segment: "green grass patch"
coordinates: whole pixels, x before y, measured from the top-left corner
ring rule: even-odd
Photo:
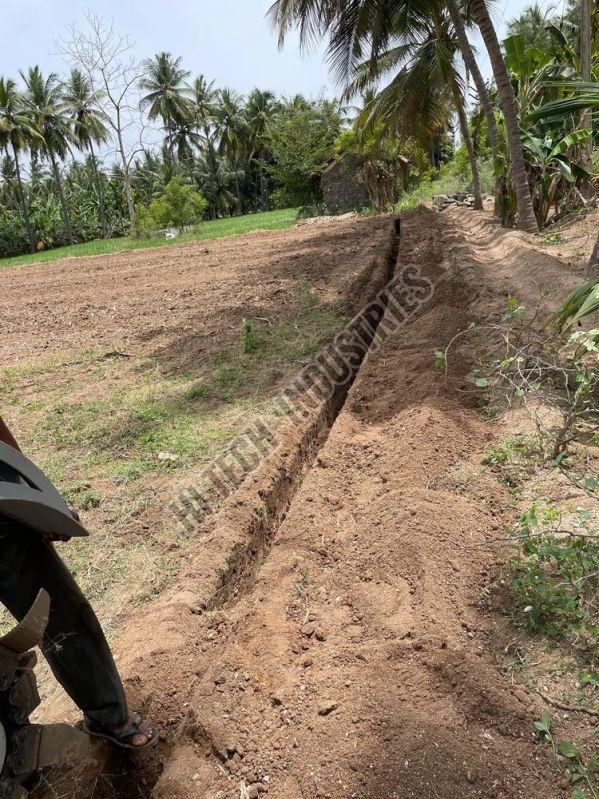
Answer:
[[[153,387],[128,385],[103,398],[78,403],[60,402],[48,413],[44,415],[34,429],[34,436],[40,447],[49,445],[54,453],[53,460],[68,460],[72,451],[79,451],[78,463],[102,476],[112,476],[119,482],[127,483],[139,478],[149,471],[171,471],[181,465],[209,461],[228,440],[235,435],[235,427],[228,422],[232,410],[228,405],[205,410],[197,406],[197,400],[189,398],[187,385],[176,380],[157,380]],[[240,410],[251,403],[240,400]]]
[[[281,363],[292,364],[304,361],[318,352],[320,344],[325,340],[332,337],[349,322],[349,318],[343,315],[340,306],[334,303],[329,305],[319,304],[318,298],[312,291],[307,282],[301,281],[298,290],[300,300],[298,312],[293,318],[281,321],[275,324],[260,327],[255,322],[252,328],[252,351],[258,357],[268,357]],[[243,331],[244,349],[247,345],[247,324]]]
[[[202,222],[195,231],[183,234],[175,239],[166,240],[162,238],[136,239],[129,237],[93,240],[85,243],[62,247],[38,253],[34,255],[30,254],[0,259],[0,268],[5,267],[46,262],[64,258],[73,258],[106,254],[132,250],[170,246],[192,241],[200,241],[237,235],[263,229],[269,230],[284,229],[294,225],[297,217],[297,209],[284,209],[273,211]]]
[[[490,466],[501,464],[510,464],[526,462],[527,460],[539,455],[538,448],[538,442],[533,438],[529,436],[520,436],[518,437],[511,437],[490,446],[486,453],[483,463]]]

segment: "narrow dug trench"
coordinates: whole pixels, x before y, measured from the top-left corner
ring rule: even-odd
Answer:
[[[467,379],[481,345],[460,337],[447,377],[434,366],[434,354],[474,320],[501,318],[509,294],[533,305],[537,285],[564,287],[560,267],[514,240],[498,254],[477,252],[467,225],[475,216],[454,217],[422,209],[404,216],[397,260],[404,278],[406,264],[413,266],[434,290],[424,302],[407,302],[407,325],[387,325],[391,312],[405,305],[403,286],[395,282],[369,340],[351,350],[351,375],[334,392],[288,422],[279,447],[252,472],[195,540],[176,586],[137,614],[115,644],[132,705],[155,719],[165,734],[159,750],[126,760],[106,750],[97,750],[98,764],[43,795],[83,799],[150,799],[475,799],[560,799],[555,762],[532,742],[532,722],[545,710],[538,697],[505,684],[493,657],[506,633],[481,598],[498,563],[491,542],[511,520],[506,489],[479,467],[496,430],[467,400]],[[395,253],[362,275],[355,294],[368,306],[391,278]],[[450,479],[458,467],[468,467],[465,485],[453,487]]]
[[[306,381],[311,385],[292,402],[291,416],[299,421],[300,438],[283,457],[277,450],[273,457],[276,469],[266,488],[259,489],[256,496],[259,504],[244,534],[244,541],[234,546],[226,568],[219,575],[219,584],[212,598],[207,603],[207,609],[213,611],[227,606],[233,601],[252,590],[258,572],[298,490],[325,443],[335,421],[343,408],[350,390],[368,353],[387,308],[389,297],[388,287],[396,272],[401,223],[399,217],[393,221],[395,235],[391,242],[389,253],[380,258],[371,275],[365,274],[361,281],[366,303],[338,337],[306,371]],[[368,286],[363,286],[364,278],[368,278]]]
[[[534,697],[511,691],[499,675],[487,642],[498,633],[480,601],[496,556],[487,544],[506,521],[506,495],[502,485],[477,473],[464,493],[434,488],[436,477],[485,451],[493,437],[493,426],[464,401],[463,384],[477,354],[467,341],[455,351],[448,380],[433,364],[433,353],[474,320],[502,314],[512,280],[549,273],[544,259],[534,254],[512,274],[496,262],[479,263],[449,218],[422,209],[404,218],[398,261],[415,265],[434,287],[434,294],[405,325],[391,329],[383,322],[328,435],[308,458],[312,467],[299,470],[295,491],[272,493],[273,525],[255,526],[254,552],[246,567],[224,570],[225,601],[197,617],[195,651],[187,651],[187,673],[180,653],[177,667],[190,686],[176,695],[185,709],[163,773],[152,791],[152,799],[234,799],[263,796],[277,799],[558,799],[554,766],[533,746],[532,720],[541,711]],[[217,530],[227,538],[227,529],[252,519],[252,492],[240,491],[233,509],[222,516]],[[280,486],[282,458],[277,469],[259,475],[253,489]],[[293,501],[278,505],[274,498],[287,494]]]

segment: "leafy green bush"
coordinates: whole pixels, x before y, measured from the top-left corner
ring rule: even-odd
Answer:
[[[0,257],[6,257],[16,255],[27,251],[28,245],[27,236],[21,212],[10,210],[0,214]]]
[[[304,101],[281,108],[268,123],[266,138],[273,155],[273,162],[267,166],[270,175],[279,187],[270,197],[273,207],[288,207],[314,204],[320,200],[320,187],[314,177],[320,172],[334,152],[334,146],[342,126],[342,118],[338,104],[324,100],[311,104]]]
[[[182,228],[200,222],[207,207],[207,202],[201,193],[195,190],[192,186],[184,185],[177,179],[172,179],[166,186],[163,195],[153,202],[146,208],[138,207],[138,220],[141,231],[155,230],[168,227]]]
[[[542,507],[535,502],[521,517],[512,533],[517,541],[518,551],[510,561],[513,593],[518,607],[515,613],[515,620],[531,632],[542,632],[551,637],[572,639],[593,652],[599,643],[599,624],[597,600],[599,565],[599,532],[592,527],[592,514],[581,508],[576,509],[568,520],[553,506]]]

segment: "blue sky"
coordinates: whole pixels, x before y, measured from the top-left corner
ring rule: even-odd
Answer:
[[[4,11],[1,38],[0,74],[17,77],[18,70],[37,63],[45,70],[63,71],[65,67],[54,43],[69,24],[79,19],[86,8],[115,23],[117,30],[129,34],[136,43],[136,56],[143,58],[164,50],[183,56],[185,67],[195,73],[202,73],[222,86],[229,86],[244,94],[256,86],[285,95],[301,92],[313,97],[323,91],[330,95],[335,94],[335,88],[331,83],[320,50],[301,56],[296,37],[290,37],[283,51],[278,50],[276,39],[264,18],[272,0],[137,0],[14,0],[3,0]],[[501,32],[506,21],[516,15],[529,4],[530,0],[498,0],[495,13]],[[488,59],[481,58],[483,68],[488,75]]]

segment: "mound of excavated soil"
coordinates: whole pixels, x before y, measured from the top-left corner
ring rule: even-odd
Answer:
[[[544,710],[538,697],[504,683],[495,663],[497,620],[480,598],[497,562],[491,542],[511,519],[504,487],[483,473],[456,493],[437,480],[463,461],[480,459],[497,429],[469,404],[466,377],[484,343],[465,336],[456,341],[447,376],[434,365],[434,354],[471,323],[500,318],[509,294],[533,305],[550,289],[562,296],[574,282],[561,263],[540,251],[524,235],[499,231],[481,216],[460,210],[441,214],[423,208],[404,217],[397,269],[412,267],[407,279],[425,287],[404,325],[383,324],[328,435],[320,435],[318,457],[293,470],[288,462],[301,448],[302,430],[293,430],[275,459],[259,468],[231,499],[206,536],[194,542],[191,561],[176,587],[139,612],[115,643],[131,695],[165,730],[158,751],[128,761],[98,749],[99,766],[69,776],[69,795],[103,797],[152,796],[156,799],[243,799],[265,795],[270,799],[474,799],[558,799],[555,764],[532,743],[532,721]],[[403,283],[399,285],[388,306],[406,308]],[[231,590],[217,592],[211,582],[218,566],[221,590],[231,579]]]

